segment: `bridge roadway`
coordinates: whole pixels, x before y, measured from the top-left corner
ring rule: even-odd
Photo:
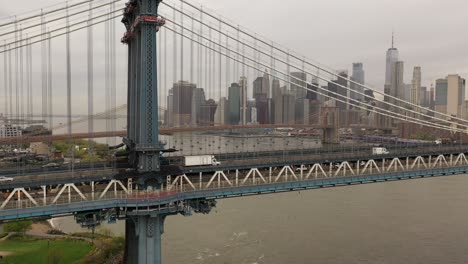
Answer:
[[[388,146],[389,154],[374,156],[370,155],[371,146],[333,146],[326,148],[308,149],[284,151],[274,151],[218,154],[216,158],[221,161],[221,166],[180,167],[181,170],[172,168],[170,175],[185,174],[189,177],[198,177],[200,172],[205,173],[220,171],[243,170],[253,168],[264,168],[288,165],[293,166],[320,163],[327,167],[329,163],[365,161],[372,159],[377,160],[399,158],[413,158],[419,156],[425,157],[468,152],[468,144],[457,144],[453,145],[433,145],[411,146]],[[74,183],[80,183],[84,181],[108,181],[116,178],[120,179],[137,177],[131,172],[127,172],[123,169],[116,169],[108,166],[104,163],[91,164],[77,164],[73,173],[66,167],[55,169],[32,168],[25,170],[12,169],[0,170],[0,175],[14,178],[13,182],[0,182],[0,190],[6,190],[15,188]],[[180,157],[170,157],[170,164],[180,164]],[[91,166],[95,168],[90,170]]]
[[[206,199],[211,200],[216,199],[290,191],[350,185],[397,180],[401,180],[458,174],[464,174],[468,172],[468,161],[464,154],[459,154],[456,160],[452,160],[439,163],[439,158],[422,169],[416,168],[404,168],[392,170],[392,165],[384,167],[379,171],[375,170],[379,167],[375,167],[373,172],[366,166],[359,174],[359,169],[352,174],[348,172],[341,174],[341,168],[332,168],[329,175],[324,172],[313,175],[313,167],[307,176],[301,174],[300,178],[291,171],[288,179],[288,173],[283,169],[273,176],[277,179],[272,179],[271,174],[269,178],[256,181],[255,176],[248,181],[249,175],[241,182],[230,182],[225,178],[220,186],[218,176],[218,184],[209,185],[213,182],[214,177],[206,184],[200,184],[199,188],[187,183],[179,184],[176,178],[173,184],[167,186],[161,191],[140,191],[136,189],[130,189],[105,193],[100,196],[83,191],[80,195],[69,195],[58,199],[55,195],[49,198],[44,196],[44,205],[40,199],[41,195],[34,197],[36,203],[32,203],[30,199],[16,200],[6,204],[3,200],[0,212],[0,221],[22,218],[46,218],[54,216],[61,216],[74,213],[94,211],[100,211],[104,209],[115,210],[117,215],[124,219],[128,209],[132,214],[147,213],[182,213],[189,216],[193,211],[197,212],[200,208],[193,208],[190,202],[199,199]]]

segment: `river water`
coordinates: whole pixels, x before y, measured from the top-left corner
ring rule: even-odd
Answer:
[[[221,200],[216,209],[209,215],[195,215],[190,217],[176,216],[167,217],[163,239],[163,255],[165,262],[170,264],[189,263],[209,264],[213,263],[232,264],[243,264],[266,263],[270,264],[337,263],[369,263],[376,264],[405,263],[468,263],[468,191],[468,175],[362,185]],[[63,218],[55,221],[58,226],[66,231],[75,231],[79,229],[71,218]],[[124,231],[123,221],[108,226],[115,234],[122,235]]]
[[[288,264],[321,263],[337,264],[346,263],[392,264],[409,263],[439,264],[444,263],[468,263],[468,175],[455,176],[361,185],[219,200],[217,208],[209,215],[194,215],[190,217],[172,216],[167,218],[163,238],[163,263],[174,264],[190,263],[199,264]],[[169,147],[183,148],[182,155],[240,151],[312,148],[322,146],[317,140],[302,138],[239,138],[181,134],[163,138]],[[82,231],[71,217],[54,219],[55,226],[67,232]],[[104,226],[117,235],[124,235],[124,222]]]

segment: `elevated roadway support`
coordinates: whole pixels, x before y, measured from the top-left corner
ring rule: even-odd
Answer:
[[[321,119],[321,123],[323,127],[323,143],[328,144],[340,144],[340,136],[339,132],[340,122],[340,108],[331,106],[327,106],[322,108]]]
[[[124,263],[131,264],[162,264],[162,249],[161,238],[164,231],[164,222],[167,214],[157,214],[139,215],[130,216],[126,221],[125,229],[126,239]]]
[[[127,213],[125,225],[126,242],[125,246],[124,263],[129,264],[162,264],[162,236],[164,232],[164,223],[167,216],[179,214],[186,216],[191,216],[194,212],[199,213],[208,214],[216,204],[215,200],[200,199],[195,200],[189,200],[178,203],[176,207],[168,206],[164,208],[177,208],[165,210],[159,207],[151,209],[135,210]]]

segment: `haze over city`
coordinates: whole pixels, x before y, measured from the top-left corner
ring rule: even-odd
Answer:
[[[422,86],[430,87],[437,78],[444,78],[449,74],[458,74],[462,77],[468,77],[468,48],[468,35],[461,30],[466,26],[466,13],[468,2],[461,0],[442,0],[426,1],[422,0],[396,1],[386,0],[382,1],[366,0],[330,1],[326,0],[310,1],[301,0],[281,1],[258,0],[254,1],[206,0],[197,2],[222,15],[276,42],[313,60],[338,70],[347,70],[351,73],[353,62],[363,62],[366,75],[366,84],[383,91],[385,79],[385,53],[391,45],[392,31],[395,35],[395,45],[400,53],[400,60],[405,62],[404,82],[410,85],[414,66],[422,66]],[[31,1],[26,5],[21,1],[12,1],[1,0],[0,16],[4,17],[10,14],[18,14],[62,3],[62,0],[43,0]],[[54,83],[58,86],[65,82],[64,64],[63,56],[56,52],[54,60],[57,66]],[[77,81],[86,79],[84,68],[80,66],[82,49],[76,48],[72,53],[76,71],[74,77]],[[117,44],[117,71],[124,71],[126,58],[126,46]],[[118,95],[124,93],[124,80],[117,76]],[[104,67],[100,64],[99,55],[96,55],[96,72],[104,71]],[[53,41],[59,52],[64,42],[62,37]],[[120,38],[124,31],[123,25],[118,24],[116,35]],[[72,47],[79,47],[79,37],[73,37]],[[102,84],[103,80],[96,74],[96,86]],[[96,90],[97,100],[105,95]],[[102,26],[96,30],[96,35],[104,31]],[[125,98],[117,97],[122,104]],[[59,90],[57,96],[62,96]],[[253,80],[249,80],[249,86]]]

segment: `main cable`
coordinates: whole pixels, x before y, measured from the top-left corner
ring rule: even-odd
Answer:
[[[302,61],[302,59],[295,55],[278,48],[279,45],[271,45],[266,41],[256,37],[249,33],[244,30],[239,29],[227,22],[222,19],[215,16],[192,4],[191,4],[184,0],[178,0],[197,10],[206,14],[210,17],[236,30],[240,30],[243,34],[259,41],[266,45],[275,49],[286,55],[288,55],[299,61]],[[387,94],[381,92],[372,87],[359,83],[355,81],[350,78],[344,78],[347,81],[354,84],[373,91],[379,94],[406,104],[420,109],[426,111],[442,116],[468,123],[468,120],[456,117],[429,109],[427,109],[419,105],[413,104],[394,96]],[[330,70],[326,69],[321,66],[306,61],[306,64],[319,69],[327,73],[335,76],[339,78],[343,78],[343,77],[336,73]],[[434,117],[416,111],[408,110],[418,115],[422,115],[430,118]],[[166,5],[169,7],[166,3],[162,2],[162,4]],[[393,106],[400,108],[397,104]],[[351,92],[357,93],[357,91],[353,91]],[[369,96],[364,94],[367,98]],[[178,12],[182,12],[179,9]],[[440,121],[446,121],[442,119]]]
[[[381,101],[391,107],[395,107],[401,109],[401,110],[410,112],[415,114],[420,115],[446,123],[454,125],[461,125],[468,129],[468,125],[464,125],[440,118],[435,116],[431,116],[405,108],[401,106],[392,104],[391,102]],[[352,90],[349,87],[336,83],[336,85],[343,88],[347,90],[364,96],[367,98],[374,99],[367,94]],[[249,44],[242,42],[242,43],[256,52],[259,52],[269,57],[271,55]],[[183,14],[187,16],[201,24],[214,30],[219,31],[215,28],[191,16],[186,13]],[[302,67],[290,64],[287,60],[285,63],[285,61],[278,59],[277,60],[283,63],[289,67],[290,66],[298,70],[302,70]],[[318,78],[324,81],[329,82],[333,81],[310,72],[306,71],[310,75]],[[224,35],[229,37],[234,40],[240,42],[240,40],[233,37],[229,34],[223,32]],[[342,79],[347,79],[339,75],[337,75]],[[434,112],[438,114],[442,115],[444,113]],[[291,53],[287,52],[288,58]],[[183,12],[179,10],[175,10],[178,12]],[[172,8],[171,6],[168,7]],[[272,47],[274,46],[269,46]]]
[[[370,110],[361,106],[362,103],[353,99],[349,99],[357,102],[360,104],[351,104],[351,105],[358,108],[370,111],[396,119],[403,121],[414,120],[410,122],[431,127],[453,131],[464,132],[466,131],[456,128],[449,127],[447,126],[434,124],[429,122],[410,117],[384,109],[378,108],[371,105],[365,104],[364,105],[378,109],[384,112],[388,112],[389,114],[382,113],[374,110]],[[338,101],[349,105],[350,103],[346,101],[347,97],[337,93],[327,90],[328,94],[323,94],[319,92],[307,88],[307,86],[302,86],[301,88],[315,92],[321,95]],[[330,93],[341,97],[345,97],[345,100],[334,98],[329,95]],[[216,42],[204,36],[202,36],[204,39],[213,44],[216,45]],[[283,73],[283,75],[293,78],[301,82],[303,82],[302,80],[291,75],[287,75]],[[207,48],[215,52],[220,52],[214,48],[205,46],[207,45],[202,44]],[[260,71],[262,70],[258,67],[250,65],[245,65],[257,70]],[[181,25],[166,18],[167,21],[171,22],[180,27]],[[290,84],[299,85],[294,83],[289,80],[282,80]],[[171,29],[174,33],[181,35],[181,33]],[[246,58],[254,62],[257,60],[247,57]],[[318,85],[315,87],[321,90],[325,90]],[[188,36],[183,36],[189,39],[197,42],[196,40],[192,39]],[[268,68],[270,67],[265,64],[258,62],[264,66]],[[227,55],[223,53],[223,56],[227,57]],[[240,54],[240,56],[245,57],[245,55]],[[403,117],[396,117],[393,115],[401,116]],[[225,49],[229,49],[228,47],[224,47]],[[235,53],[235,51],[231,50],[230,51]],[[188,30],[190,33],[190,29],[185,29]],[[235,60],[239,62],[239,60]],[[197,35],[197,33],[194,34]]]

